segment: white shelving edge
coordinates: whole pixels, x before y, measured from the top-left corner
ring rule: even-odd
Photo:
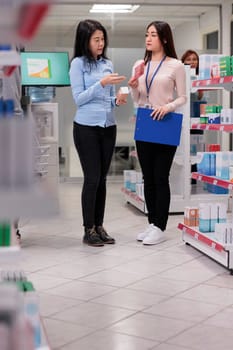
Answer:
[[[139,197],[135,192],[131,192],[131,191],[123,187],[121,190],[124,194],[125,198],[125,201],[131,204],[141,211],[145,213],[146,215],[147,211],[145,205],[145,204],[144,200]]]
[[[214,233],[203,233],[197,230],[199,228],[190,227],[182,223],[179,223],[178,228],[182,230],[182,237],[184,242],[194,247],[230,270],[233,275],[233,246],[229,246],[223,245],[217,241],[214,237]],[[229,76],[225,77],[215,78],[201,81],[194,81],[192,84],[193,88],[192,91],[202,88],[225,89],[231,91],[233,90],[233,76]],[[233,187],[233,183],[229,181],[220,179],[213,176],[209,176],[197,173],[193,173],[191,177],[200,181],[216,185],[229,190],[232,191]],[[233,125],[224,125],[198,124],[193,127],[195,129],[222,131],[229,132],[233,132]],[[216,196],[219,198],[219,195]]]
[[[197,227],[190,227],[182,223],[179,223],[178,228],[182,230],[182,238],[184,242],[194,247],[211,258],[227,268],[233,272],[233,246],[225,246],[220,243],[214,239],[214,232],[207,233],[203,233],[199,231]]]

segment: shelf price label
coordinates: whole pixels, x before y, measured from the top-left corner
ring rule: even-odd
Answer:
[[[214,250],[216,248],[216,244],[217,243],[213,242],[212,241],[211,246]]]
[[[221,85],[223,82],[224,84],[224,77],[223,77],[222,78],[221,77],[219,81]]]
[[[218,181],[215,179],[214,181],[213,179],[213,184],[216,185],[217,185]]]

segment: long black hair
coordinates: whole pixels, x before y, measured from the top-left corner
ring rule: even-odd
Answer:
[[[148,31],[148,30],[151,26],[155,27],[159,38],[163,47],[166,56],[172,57],[177,59],[177,56],[175,48],[174,43],[172,32],[170,26],[167,22],[159,21],[156,21],[152,22],[148,25],[146,30]],[[147,50],[145,51],[144,60],[146,64],[150,59],[151,61],[152,52]]]
[[[74,47],[74,53],[73,58],[78,57],[85,56],[85,57],[90,65],[92,65],[96,61],[91,52],[89,48],[89,45],[90,39],[92,35],[96,30],[101,30],[99,31],[103,32],[104,38],[104,42],[105,42],[102,54],[99,56],[107,59],[106,52],[108,44],[108,38],[106,29],[105,29],[101,23],[95,20],[89,19],[87,19],[80,22],[79,23],[77,27],[76,32]]]

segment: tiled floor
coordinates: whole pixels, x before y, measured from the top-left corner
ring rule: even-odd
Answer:
[[[144,246],[135,240],[135,236],[146,224],[146,216],[125,202],[120,189],[121,183],[108,184],[107,204],[105,226],[117,241],[117,245],[95,248],[82,245],[82,227],[80,203],[80,184],[61,183],[60,188],[61,210],[60,216],[41,221],[30,219],[21,219],[23,243],[23,260],[21,266],[27,273],[28,278],[33,282],[40,296],[40,308],[52,350],[144,350],[148,349],[165,350],[233,350],[233,278],[227,270],[194,249],[184,244],[181,239],[181,233],[177,228],[177,223],[184,217],[180,216],[170,216],[167,231],[167,241],[156,246]]]

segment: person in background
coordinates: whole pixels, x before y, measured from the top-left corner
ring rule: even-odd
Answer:
[[[82,211],[84,231],[83,243],[93,246],[102,246],[105,244],[115,244],[115,239],[108,234],[103,226],[106,196],[106,178],[110,165],[115,145],[116,137],[116,124],[114,110],[115,107],[126,103],[126,99],[120,94],[115,95],[115,85],[121,83],[126,77],[114,73],[113,64],[106,56],[106,52],[108,44],[108,38],[106,30],[98,21],[88,19],[80,22],[77,27],[74,45],[74,54],[70,68],[70,77],[72,93],[77,109],[74,119],[73,130],[74,143],[80,160],[84,176],[84,181],[82,191]]]
[[[198,77],[199,71],[199,55],[193,50],[190,49],[186,51],[182,54],[181,61],[186,65],[190,65],[190,68],[192,68],[196,70],[196,74]],[[202,90],[198,90],[196,94],[194,94],[196,98],[198,101],[203,99],[204,94]]]
[[[188,50],[184,52],[181,58],[181,60],[185,65],[189,65],[191,69],[192,68],[196,70],[196,75],[200,74],[199,73],[199,56],[196,51],[189,49]],[[189,116],[193,117],[194,115],[194,104],[201,101],[204,101],[205,99],[203,90],[198,90],[195,92],[190,94],[190,111],[191,115]],[[202,135],[204,131],[200,130],[190,130],[190,134],[193,135]],[[191,172],[196,172],[197,170],[197,164],[192,164],[191,167]],[[194,185],[198,182],[195,179],[191,179],[191,184]]]
[[[145,67],[144,72],[140,77],[135,79],[135,68],[138,67],[138,60],[133,67],[133,76],[128,83],[131,89],[131,94],[134,102],[140,107],[146,107],[150,106],[153,110],[151,117],[158,120],[163,119],[166,114],[185,104],[186,100],[185,70],[183,65],[177,58],[171,29],[168,23],[161,21],[155,21],[147,25],[145,43],[146,48],[144,58]],[[169,176],[170,170],[177,147],[169,145],[148,142],[136,141],[136,146],[139,162],[141,167],[144,180],[144,190],[145,200],[148,212],[148,220],[149,224],[144,231],[138,234],[137,240],[142,242],[146,245],[152,245],[157,244],[165,240],[165,232],[168,219],[170,200],[170,193]]]

